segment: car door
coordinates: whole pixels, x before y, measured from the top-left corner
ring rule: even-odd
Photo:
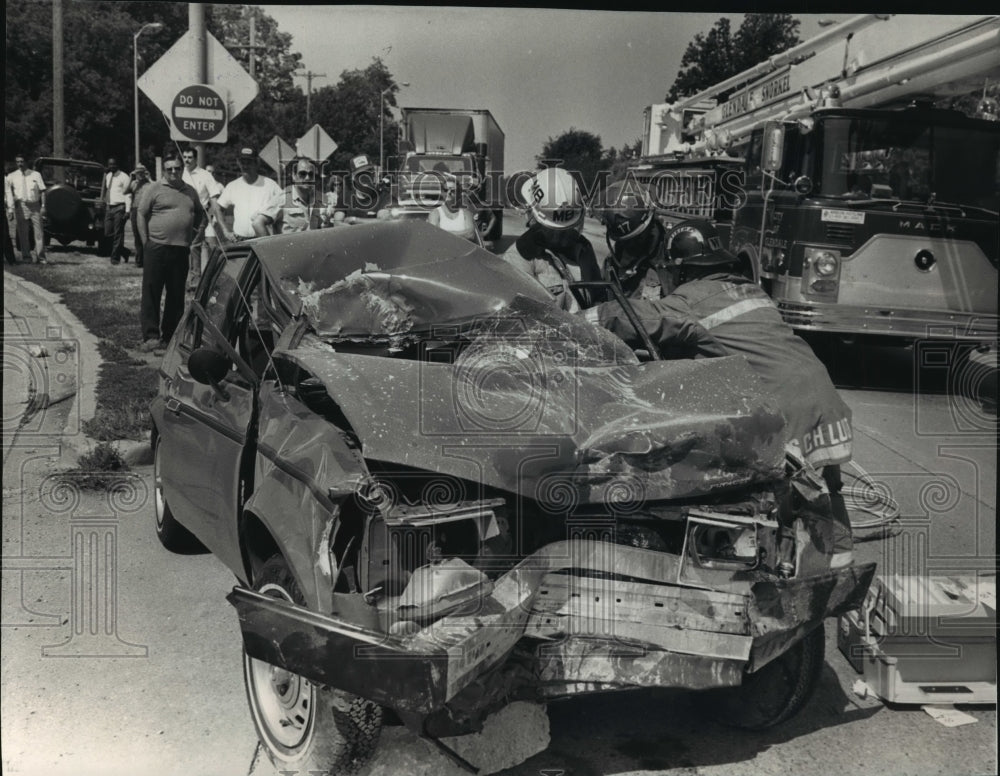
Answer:
[[[164,360],[165,378],[163,421],[161,431],[163,492],[175,515],[202,543],[239,575],[243,568],[238,536],[238,515],[243,499],[241,477],[245,465],[251,465],[255,442],[257,376],[236,348],[242,328],[250,324],[250,304],[261,271],[251,250],[234,248],[214,255],[178,333]],[[232,365],[227,375],[214,387],[195,382],[188,368],[189,356],[199,348],[210,348],[227,355]]]

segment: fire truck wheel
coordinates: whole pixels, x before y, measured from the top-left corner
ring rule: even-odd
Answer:
[[[795,715],[805,706],[817,684],[824,664],[825,642],[824,628],[820,625],[790,649],[753,674],[746,674],[742,686],[704,693],[712,714],[722,722],[732,727],[750,730],[762,730],[778,725]]]
[[[281,772],[315,773],[344,775],[356,773],[366,765],[375,752],[382,726],[382,708],[375,703],[345,692],[313,683],[304,677],[250,657],[244,653],[244,677],[251,714],[261,743],[276,769]],[[304,599],[292,574],[283,557],[275,554],[264,564],[255,583],[259,592],[303,605]]]

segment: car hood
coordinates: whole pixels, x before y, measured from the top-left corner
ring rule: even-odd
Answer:
[[[282,353],[321,380],[358,437],[365,459],[435,472],[509,491],[563,508],[574,503],[640,504],[646,500],[698,497],[720,489],[774,480],[783,467],[783,419],[778,409],[767,401],[760,385],[744,359],[738,356],[706,360],[585,365],[557,349],[531,349],[527,343],[492,340],[472,343],[453,364],[336,352],[328,344],[309,335],[300,346]]]

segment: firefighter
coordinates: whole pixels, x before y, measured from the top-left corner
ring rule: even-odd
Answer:
[[[599,212],[599,216],[606,229],[606,238],[610,254],[605,261],[603,271],[605,280],[618,283],[626,297],[634,299],[659,299],[667,293],[664,289],[670,282],[671,267],[666,252],[666,229],[656,217],[648,194],[634,181],[620,181],[610,185],[604,194],[605,205]]]
[[[851,412],[837,392],[824,365],[782,319],[773,301],[751,280],[735,272],[740,261],[723,247],[713,226],[706,221],[684,221],[664,237],[672,268],[667,281],[672,290],[662,300],[635,300],[631,303],[639,321],[666,358],[701,358],[742,354],[763,382],[785,415],[789,455],[821,471],[830,494],[834,523],[832,533],[831,564],[835,567],[850,564],[852,545],[850,523],[841,490],[840,465],[851,459],[853,434]],[[589,320],[600,323],[623,339],[637,344],[638,336],[618,304],[609,301],[584,312]]]
[[[595,253],[589,241],[581,232],[584,216],[583,200],[575,179],[563,168],[546,168],[531,175],[521,186],[514,199],[527,212],[528,228],[502,256],[504,260],[535,278],[555,296],[557,302],[563,309],[575,311],[605,297],[594,289],[577,289],[575,293],[569,290],[568,283],[580,280],[594,282],[602,279]]]

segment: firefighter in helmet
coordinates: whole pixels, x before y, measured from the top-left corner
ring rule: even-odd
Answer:
[[[502,256],[504,260],[534,277],[552,293],[562,309],[575,310],[588,306],[603,295],[593,289],[569,289],[569,283],[580,280],[594,282],[602,280],[594,249],[581,232],[585,211],[582,196],[574,176],[561,168],[554,167],[540,170],[528,176],[515,177],[517,188],[508,196],[527,213],[528,228]]]
[[[850,522],[841,492],[840,465],[852,459],[852,413],[835,388],[824,365],[782,319],[773,301],[750,279],[738,273],[739,259],[723,247],[714,227],[707,221],[684,221],[665,234],[665,244],[671,267],[666,276],[670,292],[659,300],[635,299],[631,304],[640,323],[665,358],[699,358],[742,355],[762,381],[786,417],[786,447],[791,457],[821,472],[830,496],[832,522],[824,548],[834,567],[851,563],[852,544]],[[585,311],[584,315],[636,346],[640,344],[636,332],[618,304],[610,301]]]
[[[670,265],[666,252],[666,229],[656,217],[649,193],[633,180],[613,182],[603,194],[603,205],[597,212],[606,229],[606,239],[610,253],[605,262],[603,271],[605,279],[620,286],[626,298],[656,300],[668,293]]]

